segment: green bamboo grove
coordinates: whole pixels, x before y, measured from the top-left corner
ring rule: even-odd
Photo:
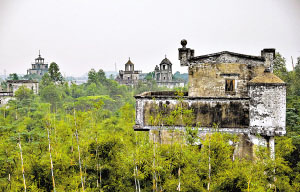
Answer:
[[[276,138],[276,154],[275,159],[270,158],[268,150],[263,147],[257,148],[254,161],[243,159],[235,159],[233,155],[234,143],[239,139],[234,135],[218,133],[207,135],[205,139],[198,138],[194,131],[189,129],[177,139],[170,144],[164,144],[150,140],[148,132],[134,132],[133,127],[135,119],[135,103],[133,95],[146,91],[161,90],[153,82],[149,81],[149,85],[140,84],[134,88],[119,85],[113,80],[106,78],[102,70],[89,72],[89,79],[87,83],[82,85],[68,84],[61,78],[53,79],[46,73],[40,82],[40,95],[35,95],[23,86],[17,91],[15,100],[11,100],[7,105],[0,108],[0,191],[53,191],[57,192],[66,191],[120,191],[124,192],[131,191],[135,192],[148,191],[156,192],[167,191],[276,191],[300,191],[300,62],[293,71],[287,71],[285,67],[285,59],[278,53],[275,68],[275,73],[287,83],[287,136]],[[190,115],[183,107],[173,113]],[[173,118],[169,117],[168,122]]]

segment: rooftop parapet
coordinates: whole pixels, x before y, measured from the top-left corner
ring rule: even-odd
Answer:
[[[273,64],[275,57],[275,49],[273,48],[266,48],[262,50],[261,49],[261,54],[260,56],[256,56],[245,54],[238,53],[227,51],[223,51],[215,53],[208,54],[197,56],[194,55],[194,50],[186,47],[187,43],[187,42],[184,38],[181,42],[182,48],[179,48],[179,58],[181,66],[188,66],[192,65],[196,63],[235,63],[246,64],[250,67],[255,66],[263,66],[266,68],[270,68],[271,72],[273,71]]]
[[[194,50],[189,48],[186,48],[187,42],[185,39],[181,40],[181,42],[182,48],[177,49],[179,50],[179,55],[180,65],[183,66],[188,66],[188,60],[194,57]]]

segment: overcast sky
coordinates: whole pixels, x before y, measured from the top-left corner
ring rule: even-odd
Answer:
[[[178,54],[178,48],[181,47],[180,40],[184,38],[188,41],[187,47],[195,49],[195,55],[207,54],[224,50],[253,55],[260,55],[260,50],[264,48],[276,48],[287,60],[288,69],[291,69],[291,55],[295,60],[300,54],[300,0],[108,0],[104,1],[100,0],[0,0],[0,75],[6,70],[6,74],[13,73],[26,74],[26,70],[31,67],[31,63],[38,55],[38,49],[48,63],[55,61],[65,75],[79,76],[87,72],[93,67],[97,70],[101,68],[107,71],[114,71],[116,62],[118,70],[122,69],[130,56],[135,68],[147,72],[154,70],[155,65],[159,64],[166,54],[173,64],[173,71],[187,72],[185,68],[179,67]]]

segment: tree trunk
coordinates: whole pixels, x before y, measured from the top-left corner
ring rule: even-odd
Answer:
[[[47,129],[48,135],[49,149],[50,161],[51,173],[53,185],[53,188],[54,192],[56,192],[55,185],[55,181],[53,168],[53,164],[51,150],[51,144],[50,137],[49,128]]]
[[[81,164],[80,151],[79,143],[78,134],[77,126],[76,122],[75,107],[74,110],[74,116],[75,130],[76,128],[75,132],[77,144],[78,152],[78,158],[80,171],[81,183],[82,187],[82,191],[84,191],[84,184],[83,179],[82,168]]]
[[[137,179],[138,191],[139,192],[140,192],[140,184],[139,179]],[[136,165],[136,174],[138,178],[138,169]]]
[[[21,165],[23,178],[24,187],[24,191],[26,192],[26,185],[25,174],[23,162],[22,151],[21,142],[20,137],[20,133],[19,136],[19,143],[18,143],[20,150]]]
[[[135,187],[136,191],[135,189],[136,192],[138,191],[137,185],[136,172],[136,168],[134,168],[134,175]]]
[[[156,145],[155,134],[154,135],[154,139],[153,154],[153,170],[154,168],[153,177],[153,192],[157,191],[157,180],[155,168],[155,149]]]

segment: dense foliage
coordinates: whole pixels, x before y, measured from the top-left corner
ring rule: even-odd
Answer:
[[[202,141],[193,130],[188,129],[184,135],[170,144],[165,144],[150,141],[148,132],[133,132],[135,116],[133,95],[150,90],[161,90],[150,79],[147,84],[140,84],[135,88],[118,85],[114,80],[106,78],[102,70],[97,71],[91,70],[88,75],[88,83],[81,85],[69,84],[60,79],[59,71],[55,70],[54,76],[45,74],[40,82],[40,95],[34,95],[31,90],[22,87],[17,91],[15,100],[10,101],[8,105],[0,108],[0,191],[37,191],[208,191],[263,191],[300,191],[300,81],[300,62],[293,71],[288,72],[285,67],[285,60],[278,53],[276,63],[275,73],[288,83],[287,112],[287,137],[276,137],[276,155],[275,159],[270,158],[269,152],[263,147],[257,149],[256,159],[252,161],[245,159],[233,159],[234,144],[238,138],[233,135],[217,133],[209,135]],[[184,119],[184,114],[189,115],[189,111],[178,107],[171,117],[163,117],[169,121],[179,117],[188,124],[188,118]],[[201,142],[201,147],[194,143]]]

